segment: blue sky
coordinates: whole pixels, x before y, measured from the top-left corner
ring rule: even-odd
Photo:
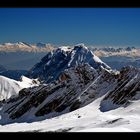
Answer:
[[[29,43],[35,43],[39,42],[50,43],[60,45],[71,45],[79,43],[83,43],[87,45],[133,45],[140,46],[140,8],[0,8],[0,43],[10,42],[14,42],[23,41]]]

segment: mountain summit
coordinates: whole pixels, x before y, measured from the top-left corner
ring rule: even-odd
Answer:
[[[77,44],[79,45],[75,45],[73,48],[64,46],[50,52],[44,57],[42,58],[40,62],[35,65],[30,71],[28,75],[29,75],[30,78],[39,78],[39,79],[44,81],[47,83],[51,82],[59,77],[61,73],[62,72],[66,69],[72,67],[78,66],[78,65],[87,63],[92,67],[95,69],[103,68],[106,69],[110,69],[110,67],[99,59],[96,55],[94,55],[92,51],[91,51],[83,44]]]

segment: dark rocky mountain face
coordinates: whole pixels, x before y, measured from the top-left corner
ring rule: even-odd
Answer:
[[[108,93],[102,101],[101,104],[101,110],[104,111],[108,111],[119,107],[123,105],[125,107],[126,107],[134,100],[140,99],[140,69],[135,68],[130,66],[129,66],[121,69],[120,73],[117,77],[117,83],[115,89]]]
[[[16,119],[25,118],[25,120],[28,120],[28,116],[26,119],[26,115],[32,117],[38,117],[46,115],[47,119],[51,113],[51,117],[53,116],[57,116],[57,115],[72,111],[80,107],[82,103],[79,99],[83,91],[90,85],[92,81],[98,77],[98,72],[87,64],[83,64],[85,65],[81,65],[69,68],[70,69],[66,70],[60,75],[58,80],[46,85],[40,85],[39,87],[35,87],[21,90],[19,93],[19,96],[15,98],[11,98],[8,100],[3,104],[3,108],[0,112],[0,114],[2,117],[1,123],[11,119],[15,120]]]
[[[52,82],[53,81],[57,79],[64,70],[77,65],[82,64],[88,63],[89,65],[95,69],[101,68],[102,67],[108,69],[112,69],[104,63],[96,56],[86,47],[82,44],[80,45],[74,46],[74,48],[70,48],[64,47],[59,48],[49,53],[44,57],[40,60],[42,61],[38,63],[32,68],[28,74],[29,77],[32,78],[38,78],[46,83]]]
[[[102,96],[105,95],[100,104],[100,110],[104,112],[104,111],[108,111],[116,108],[122,106],[126,107],[130,102],[134,100],[139,99],[140,87],[140,70],[135,68],[130,67],[126,67],[121,70],[120,73],[110,72],[104,69],[102,70],[97,70],[93,69],[90,65],[86,64],[69,68],[62,73],[57,80],[49,84],[43,84],[38,87],[35,87],[24,89],[19,92],[19,96],[9,99],[3,103],[3,107],[0,113],[1,117],[1,124],[4,124],[8,122],[25,121],[33,121],[38,120],[43,117],[43,119],[53,117],[69,112],[73,111],[88,104]]]

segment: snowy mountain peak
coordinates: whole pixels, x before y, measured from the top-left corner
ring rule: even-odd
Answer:
[[[31,45],[25,42],[18,42],[14,44],[19,45],[31,47]]]
[[[9,46],[14,44],[12,43],[8,43],[10,42],[2,44],[0,45],[3,46]]]
[[[85,43],[81,43],[76,45],[75,44],[74,49],[89,49],[83,44]]]
[[[5,43],[1,45],[6,46],[15,46],[13,45],[17,46],[20,45],[25,46],[23,45],[29,46],[30,46],[30,45],[24,42],[18,42],[14,43]]]
[[[44,81],[47,83],[51,82],[59,77],[60,73],[69,68],[72,67],[78,66],[78,65],[87,63],[88,64],[95,69],[103,68],[107,69],[111,69],[108,65],[103,62],[88,49],[84,44],[80,44],[70,48],[71,47],[62,46],[64,47],[59,47],[58,49],[54,50],[41,59],[41,62],[37,63],[30,71],[28,75],[29,75],[30,78],[39,78],[39,79]]]
[[[26,45],[22,42],[16,42],[18,43],[14,43],[17,45]]]
[[[67,52],[68,50],[68,52],[72,50],[72,48],[67,46],[62,46],[58,48],[59,51],[63,51]]]
[[[63,51],[68,52],[76,50],[88,50],[88,48],[82,43],[80,44],[78,44],[73,47],[66,46],[62,46],[57,49],[57,51]]]

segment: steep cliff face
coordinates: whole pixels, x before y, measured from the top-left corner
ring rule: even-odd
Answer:
[[[116,85],[115,89],[108,93],[105,97],[101,103],[101,110],[104,111],[108,111],[119,107],[123,105],[125,107],[129,105],[134,100],[140,99],[140,69],[137,69],[133,67],[128,66],[130,67],[125,67],[121,70],[119,75],[117,77]]]

